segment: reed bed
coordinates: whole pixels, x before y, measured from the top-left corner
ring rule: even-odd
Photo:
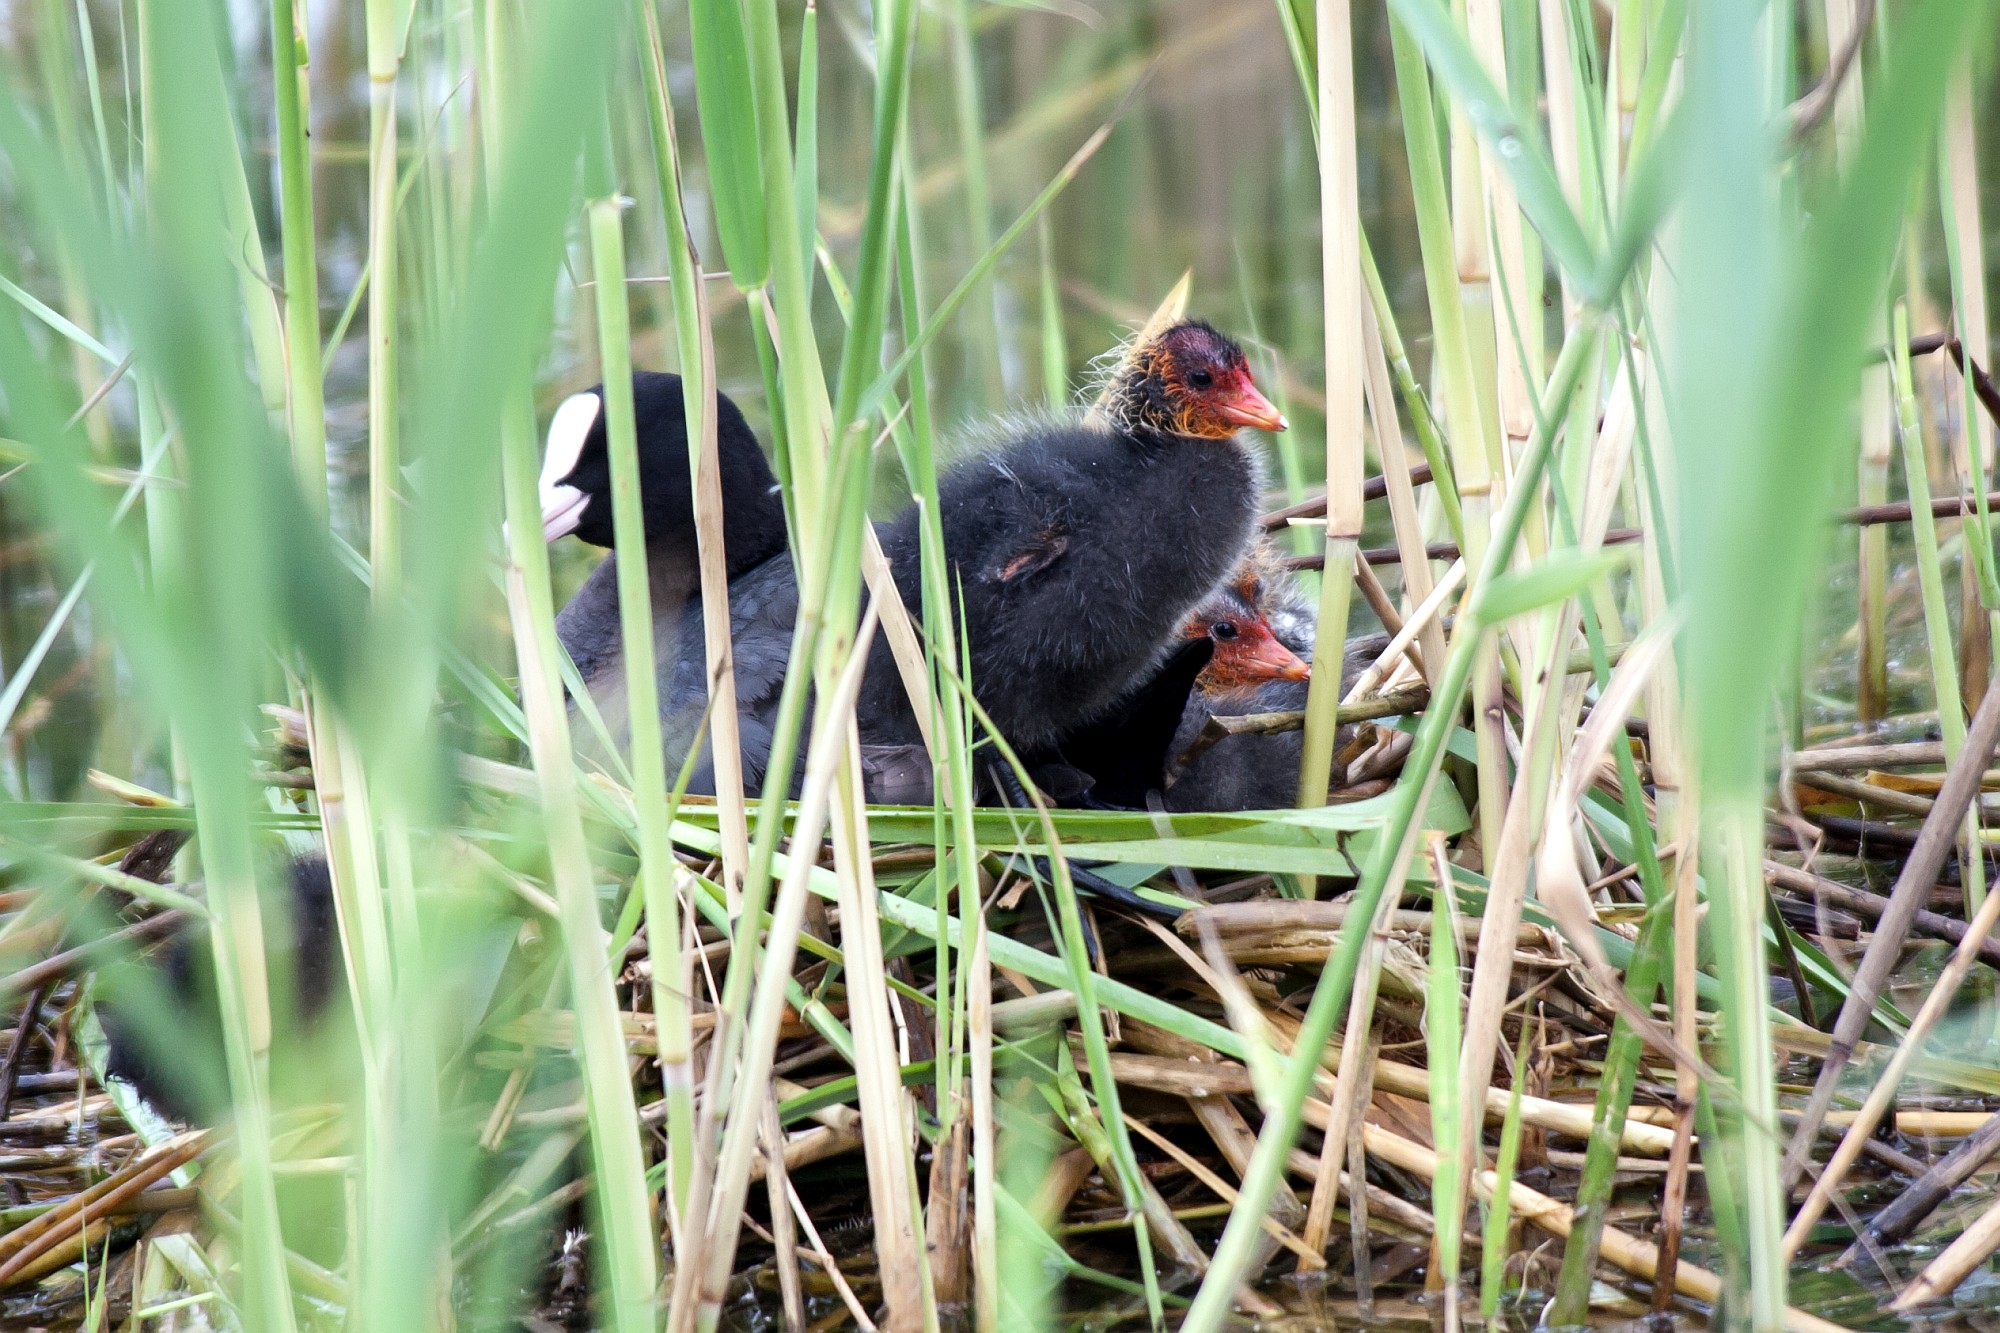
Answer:
[[[1948,1321],[1989,1302],[2000,1232],[1995,749],[1994,387],[1985,248],[1989,1],[1255,0],[1129,6],[754,0],[575,5],[25,0],[0,9],[0,450],[0,996],[0,1321],[92,1329],[885,1327],[1623,1320],[1651,1313],[1773,1332],[1878,1325],[1881,1308]],[[1301,809],[1193,815],[974,807],[973,754],[985,744],[953,617],[936,485],[981,422],[1031,404],[1082,411],[1085,367],[1156,310],[1184,305],[1239,333],[1294,429],[1275,443],[1266,527],[1318,602],[1320,663],[1378,628],[1396,641],[1349,696],[1318,671],[1305,709],[1210,728],[1304,731]],[[772,774],[744,784],[723,635],[709,634],[718,797],[694,798],[661,760],[650,654],[628,655],[633,743],[607,750],[552,625],[579,558],[536,539],[539,426],[566,392],[662,367],[747,405],[781,476],[802,593]],[[852,699],[878,619],[902,642],[942,797],[935,808],[868,807],[856,777]],[[285,855],[323,849],[336,895],[341,1038],[326,1045],[295,1014]],[[206,1067],[226,1128],[176,1127],[104,1068],[111,995],[156,1059]],[[882,587],[868,519],[921,505],[926,637]],[[631,396],[607,394],[620,567],[645,569]],[[714,414],[690,391],[687,437],[703,534],[720,531]],[[1159,921],[1077,894],[1076,860],[1178,912]],[[193,1006],[158,965],[198,949],[214,992]],[[638,577],[619,608],[627,644],[653,642]],[[711,539],[700,571],[710,609],[727,574]]]

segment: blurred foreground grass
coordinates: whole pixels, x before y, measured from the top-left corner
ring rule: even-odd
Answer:
[[[21,1096],[0,1137],[45,1135],[61,1096],[92,1126],[70,1151],[20,1162],[0,1267],[26,1309],[79,1322],[171,1306],[218,1326],[501,1327],[519,1316],[623,1329],[801,1315],[1035,1327],[1066,1307],[1203,1329],[1285,1299],[1260,1276],[1326,1270],[1321,1319],[1397,1309],[1421,1273],[1448,1315],[1517,1307],[1561,1324],[1685,1299],[1764,1330],[1858,1317],[1870,1288],[1787,1283],[1802,1246],[1828,1259],[1885,1200],[1922,1195],[1937,1166],[1911,1155],[1938,1095],[1982,1113],[2000,1091],[1980,937],[1994,926],[1981,846],[1996,580],[1984,501],[1929,523],[1924,500],[1991,490],[1992,424],[1932,333],[1989,367],[1981,160],[1990,3],[1688,0],[1100,4],[741,3],[186,5],[20,0],[2,9],[0,419],[0,779],[0,953],[23,1016],[0,1080]],[[1280,535],[1320,563],[1321,661],[1339,661],[1363,544],[1396,545],[1381,597],[1407,617],[1462,558],[1463,591],[1421,635],[1425,711],[1370,727],[1342,767],[1377,780],[1322,810],[1208,817],[865,810],[834,774],[838,728],[815,740],[793,845],[777,790],[670,808],[657,763],[584,774],[571,760],[549,613],[581,572],[532,525],[538,409],[624,363],[714,377],[778,449],[814,612],[793,673],[831,699],[859,622],[860,506],[900,509],[991,415],[1073,401],[1087,366],[1191,269],[1197,312],[1242,335],[1293,427],[1273,458],[1273,508],[1332,487],[1325,518]],[[160,908],[211,920],[234,1133],[140,1249],[97,1181],[147,1184],[208,1144],[125,1132],[75,1069],[97,934],[132,944]],[[347,1105],[331,1116],[270,1077],[271,1053],[304,1039],[274,1017],[264,971],[277,842],[330,852],[360,1051]],[[1821,1178],[1858,1187],[1854,1216],[1820,1224],[1781,1156],[1793,1127],[1875,1083],[1860,1037],[1903,1054]],[[1026,887],[1020,852],[1062,849],[1210,899],[1168,932],[1079,906],[1064,870]],[[1987,1260],[1991,1189],[1975,1186],[1884,1264],[1928,1300]],[[160,828],[194,830],[170,882],[205,881],[199,901],[106,870]],[[937,646],[941,769],[964,780],[971,728],[946,635]],[[1818,838],[1897,882],[1891,905],[1797,865]],[[1328,778],[1337,700],[1319,688],[1307,713],[1308,791]],[[1812,756],[1879,723],[1928,750]],[[1948,967],[1902,950],[1918,898],[1918,934],[1973,939]],[[1894,1113],[1907,1139],[1849,1178],[1871,1120]],[[1917,512],[1838,527],[1828,515],[1909,495]],[[580,1271],[557,1252],[568,1224],[588,1228]],[[1389,474],[1388,504],[1363,509],[1362,474]]]

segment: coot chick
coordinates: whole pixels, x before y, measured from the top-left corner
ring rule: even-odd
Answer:
[[[172,937],[155,964],[134,962],[104,970],[98,1014],[108,1042],[107,1074],[132,1085],[144,1099],[169,1118],[189,1124],[214,1126],[228,1115],[229,1096],[211,944],[207,926],[196,925]],[[349,1034],[335,1032],[336,1011],[345,1008],[346,981],[329,869],[324,855],[310,854],[289,861],[284,921],[268,910],[264,920],[269,987],[280,1040],[273,1045],[272,1085],[287,1094],[308,1088],[337,1095],[352,1083],[328,1055],[331,1045]],[[154,1009],[152,1021],[140,1021],[141,1005]],[[142,968],[151,975],[147,986],[133,973]],[[169,1015],[157,1011],[162,1002],[172,1005]]]
[[[1273,681],[1303,681],[1309,673],[1308,663],[1280,641],[1261,601],[1256,575],[1246,564],[1235,579],[1211,595],[1183,624],[1180,643],[1145,683],[1130,693],[1109,716],[1063,739],[1059,763],[1043,767],[1077,791],[1068,803],[1111,809],[1147,809],[1149,797],[1168,786],[1170,758],[1179,754],[1206,721],[1217,697]]]
[[[1296,804],[1303,738],[1301,730],[1227,736],[1191,759],[1182,759],[1212,717],[1303,710],[1307,696],[1307,675],[1316,627],[1315,609],[1266,546],[1259,546],[1239,569],[1234,580],[1192,616],[1185,632],[1191,636],[1205,635],[1215,644],[1212,661],[1196,680],[1170,747],[1170,782],[1161,793],[1164,806],[1174,812],[1280,809]],[[1385,636],[1373,635],[1351,642],[1342,660],[1341,688],[1344,693],[1387,644]]]
[[[1145,339],[1121,360],[1096,415],[1086,419],[1039,421],[1016,428],[1004,444],[947,471],[938,484],[947,569],[960,596],[973,689],[997,729],[1020,752],[1046,748],[1109,714],[1161,665],[1186,615],[1223,582],[1249,547],[1258,511],[1263,473],[1240,428],[1284,429],[1284,418],[1257,389],[1240,347],[1206,323],[1184,319]],[[865,739],[908,744],[919,737],[885,640],[877,639],[859,709]],[[921,619],[920,558],[916,513],[911,509],[886,526],[881,540],[905,603]]]

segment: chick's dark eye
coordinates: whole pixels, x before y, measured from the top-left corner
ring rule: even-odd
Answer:
[[[1197,389],[1205,390],[1211,388],[1213,384],[1213,377],[1210,371],[1203,369],[1197,369],[1190,374],[1188,378],[1191,386]]]
[[[1234,640],[1238,635],[1238,629],[1230,622],[1218,622],[1211,627],[1211,635],[1216,641],[1223,642]]]

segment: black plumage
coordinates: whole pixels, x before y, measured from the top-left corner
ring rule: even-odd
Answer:
[[[228,1089],[211,944],[207,927],[192,927],[172,937],[153,964],[137,962],[104,970],[98,1013],[108,1044],[107,1073],[129,1084],[162,1113],[185,1123],[215,1125],[227,1114]],[[295,1091],[299,1084],[342,1090],[348,1081],[328,1054],[336,1010],[343,1010],[346,983],[330,873],[324,855],[312,854],[291,859],[286,871],[287,895],[264,914],[265,956],[274,1016],[283,1039],[273,1045],[272,1080],[275,1088]]]
[[[642,371],[634,373],[634,409],[658,681],[670,776],[676,773],[700,728],[708,699],[697,546],[681,377],[677,375]],[[761,783],[797,602],[787,547],[786,521],[778,483],[739,407],[718,391],[715,400],[725,559],[729,579],[739,712],[743,719],[746,781]],[[541,489],[546,537],[571,533],[597,546],[613,546],[608,445],[600,385],[567,399],[552,424]],[[616,741],[625,741],[624,671],[616,560],[604,559],[557,615],[556,628]],[[706,755],[699,756],[689,789],[712,793],[713,773]]]
[[[1166,809],[1177,812],[1283,809],[1297,804],[1304,734],[1299,730],[1229,735],[1189,758],[1189,751],[1212,717],[1300,711],[1306,708],[1308,681],[1243,670],[1233,644],[1219,646],[1214,666],[1197,679],[1170,746],[1169,781],[1161,795]],[[1230,590],[1197,613],[1197,624],[1228,623],[1246,616],[1297,657],[1311,662],[1317,625],[1316,610],[1267,547],[1259,547],[1243,567]],[[1343,695],[1387,645],[1387,635],[1375,634],[1349,641],[1342,656],[1340,690]],[[1343,727],[1335,743],[1342,745],[1354,729]],[[1239,632],[1235,644],[1250,637]]]
[[[962,599],[973,690],[999,730],[1019,750],[1046,747],[1106,715],[1159,664],[1181,619],[1227,575],[1244,553],[1258,509],[1261,475],[1250,449],[1234,441],[1075,425],[1033,428],[1007,446],[950,471],[940,481],[939,501],[946,560]],[[884,642],[878,642],[862,692],[863,724],[876,739],[914,740],[915,722]],[[907,606],[920,616],[920,555],[914,511],[887,526],[882,543]]]
[[[1302,731],[1289,730],[1274,733],[1227,735],[1183,765],[1170,761],[1172,782],[1161,793],[1166,809],[1177,812],[1286,809],[1296,804],[1302,756]],[[1222,694],[1192,694],[1170,748],[1176,759],[1186,753],[1213,716],[1233,716],[1304,709],[1309,685],[1300,681],[1271,681],[1249,689]]]

